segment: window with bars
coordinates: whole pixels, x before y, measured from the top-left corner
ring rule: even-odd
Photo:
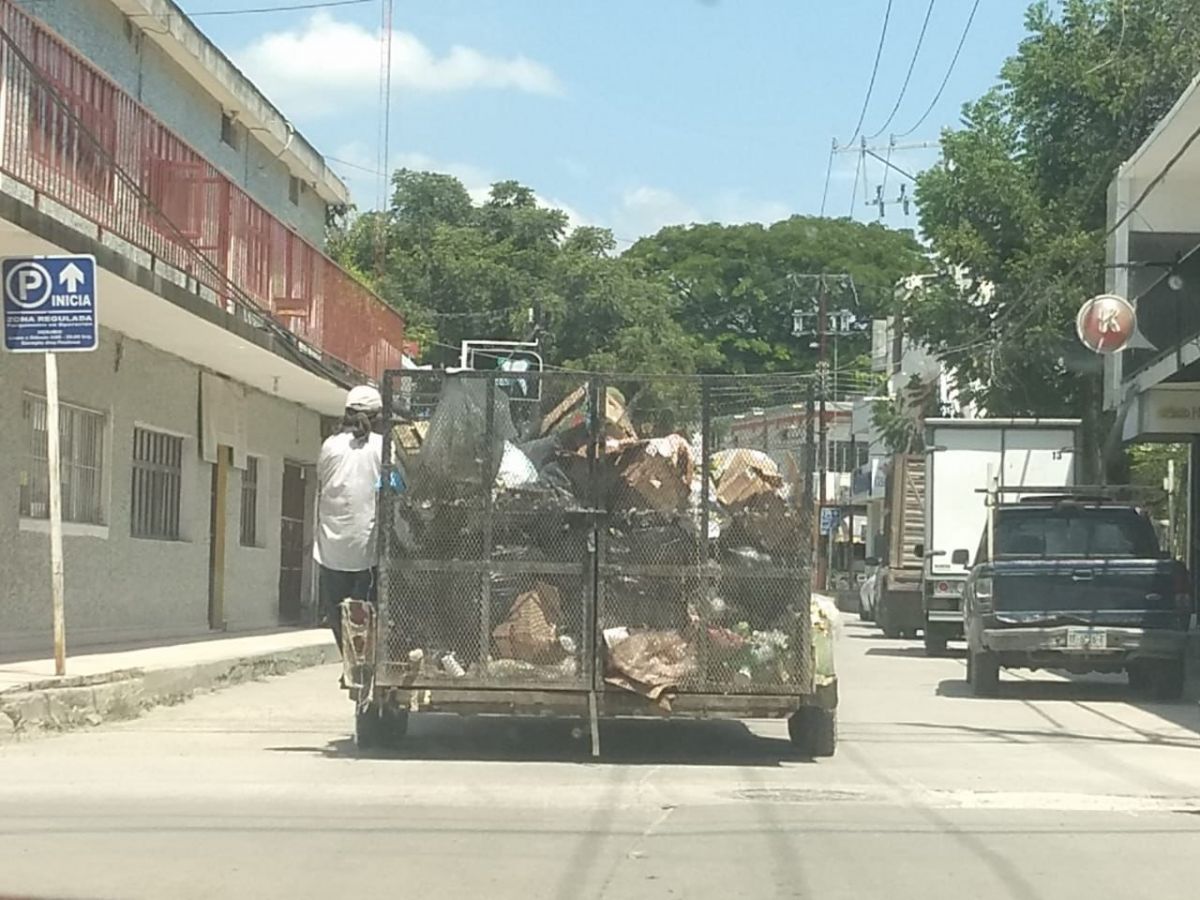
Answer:
[[[60,404],[60,470],[63,522],[104,525],[103,490],[104,435],[106,419],[103,414],[67,404]],[[49,519],[48,421],[46,399],[25,393],[22,406],[25,442],[28,452],[22,469],[19,496],[19,514],[27,518]]]
[[[242,474],[241,493],[241,515],[240,542],[242,546],[251,547],[258,546],[257,524],[258,520],[258,507],[259,459],[249,455],[246,460],[246,467]]]
[[[134,428],[132,462],[131,517],[131,533],[132,537],[177,541],[180,537],[180,502],[182,478],[183,438],[138,427]]]
[[[829,441],[829,471],[851,472],[866,463],[869,458],[869,446],[867,442]]]

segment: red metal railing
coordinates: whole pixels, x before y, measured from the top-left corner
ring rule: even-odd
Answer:
[[[0,0],[0,26],[6,39],[0,42],[0,171],[120,239],[148,253],[210,288],[229,311],[247,308],[273,320],[314,349],[377,380],[385,369],[398,367],[404,343],[403,319],[380,299],[258,203],[46,27],[6,0]]]

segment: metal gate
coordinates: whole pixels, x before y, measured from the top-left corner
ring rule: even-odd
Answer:
[[[625,376],[562,372],[544,373],[398,371],[384,378],[385,409],[391,410],[384,457],[393,461],[380,496],[381,586],[377,683],[412,687],[632,691],[655,701],[680,693],[808,694],[813,688],[810,600],[813,541],[813,415],[809,380],[797,377]]]

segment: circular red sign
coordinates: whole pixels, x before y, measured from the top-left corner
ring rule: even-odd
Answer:
[[[1104,354],[1118,352],[1126,347],[1133,334],[1136,322],[1136,315],[1133,307],[1125,298],[1115,295],[1100,295],[1090,299],[1083,304],[1077,316],[1076,324],[1078,336],[1082,343],[1094,352]]]

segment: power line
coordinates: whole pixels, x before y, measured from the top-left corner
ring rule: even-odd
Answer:
[[[916,123],[909,129],[896,136],[905,137],[911,134],[921,127],[937,105],[951,77],[971,28],[981,0],[975,0],[954,54],[948,67],[945,75],[936,93],[928,107]]]
[[[937,0],[930,0],[908,69],[895,103],[888,117],[881,127],[873,134],[869,136],[868,140],[873,140],[883,134],[893,121],[905,96],[919,56],[935,4]]]
[[[375,1],[373,0],[325,0],[321,2],[314,0],[305,4],[289,4],[282,6],[257,6],[245,7],[240,10],[205,10],[201,12],[193,12],[181,13],[185,17],[192,19],[202,16],[254,16],[254,14],[273,12],[289,12],[295,10],[325,10],[337,6],[361,6]],[[157,18],[157,13],[139,13]]]
[[[325,0],[321,2],[314,0],[312,2],[264,7],[248,7],[189,12],[184,11],[159,13],[155,12],[129,14],[129,18],[162,18],[172,16],[182,18],[189,18],[259,14],[361,5],[374,2],[376,0]]]
[[[854,182],[852,186],[849,218],[854,219],[854,211],[857,200],[857,189],[860,175],[864,165],[864,158],[860,153],[856,167]]]
[[[888,29],[893,0],[888,0],[883,21],[880,37],[866,94],[858,122],[852,135],[845,143],[849,144],[859,136],[872,97]]]
[[[1200,125],[1190,135],[1157,175],[1147,185],[1125,212],[1099,236],[1099,242],[1103,243],[1128,221],[1156,188],[1162,183],[1173,168],[1200,137]],[[983,345],[1000,343],[1005,337],[997,331],[1008,315],[1023,305],[1033,289],[1031,282],[1017,299],[1009,304],[989,325],[992,334],[954,347],[935,350],[939,357],[961,353]],[[1028,305],[1024,316],[1006,325],[1006,331],[1017,329],[1034,317],[1049,300],[1050,294],[1043,294],[1039,301]],[[1082,259],[1069,269],[1060,280],[1070,282],[1089,263]],[[1183,260],[1200,251],[1200,242],[1184,255]],[[1158,285],[1157,281],[1150,289]]]
[[[940,354],[960,353],[989,343],[996,347],[1005,338],[997,330],[1029,297],[1036,282],[1031,280],[1019,297],[998,314],[987,326],[990,334],[958,346],[936,351]],[[1109,227],[1099,239],[1102,244],[1133,216],[1141,214],[1137,211],[1150,193],[1166,176],[1183,155],[1200,136],[1200,127],[1191,134],[1182,148],[1170,159],[1157,177],[1153,180],[1115,224]],[[1139,109],[1150,93],[1150,86],[1145,86],[1142,91],[1137,103],[1131,104],[1121,129],[1125,134],[1132,124],[1133,111]],[[1104,167],[1094,185],[1093,191],[1103,188],[1112,178],[1110,167]],[[1030,304],[1028,313],[1014,324],[1012,328],[1020,327],[1039,311],[1038,303]],[[1065,278],[1074,278],[1087,262],[1079,262],[1069,270]],[[1184,30],[1184,24],[1182,20],[1174,35],[1176,42],[1181,38]],[[1039,300],[1048,303],[1049,295],[1045,293]]]
[[[837,142],[835,138],[830,151],[820,210],[820,216],[824,217],[831,179],[833,166],[837,149]]]
[[[346,160],[331,156],[326,156],[325,159],[331,162],[342,165],[374,175],[379,176],[383,173],[376,169]]]
[[[228,301],[256,321],[258,327],[279,339],[279,345],[291,355],[298,366],[322,375],[334,383],[345,383],[345,376],[326,364],[323,358],[324,350],[316,358],[300,344],[301,338],[273,318],[270,308],[265,308],[245,291],[225,270],[197,246],[193,238],[186,233],[162,209],[146,191],[141,182],[125,169],[110,150],[93,132],[62,94],[60,88],[48,80],[41,70],[37,68],[8,32],[0,28],[0,41],[41,88],[45,95],[110,170],[115,180],[121,182],[169,233],[168,237],[174,240],[197,260],[201,267],[208,270],[220,287],[228,291]],[[346,360],[338,360],[352,370],[354,368]],[[200,285],[200,275],[193,274]]]
[[[379,143],[377,148],[378,184],[377,203],[380,212],[385,213],[388,208],[388,184],[387,171],[389,154],[392,66],[392,28],[393,0],[382,0],[381,6],[379,98],[380,102]],[[383,274],[387,254],[385,222],[385,216],[381,215],[376,221],[375,238],[375,264],[377,277]]]

